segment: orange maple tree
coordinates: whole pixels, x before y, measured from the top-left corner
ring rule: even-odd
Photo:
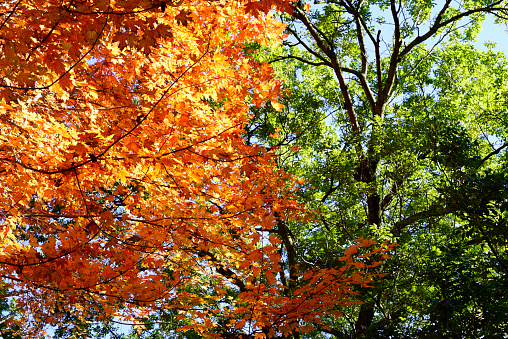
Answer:
[[[373,245],[363,238],[345,257],[343,269],[298,273],[301,285],[294,284],[290,294],[280,278],[279,238],[266,232],[276,227],[276,216],[286,218],[300,210],[289,194],[296,188],[292,180],[277,169],[272,154],[260,147],[245,145],[241,136],[243,126],[248,120],[248,104],[281,106],[277,101],[280,84],[272,78],[270,66],[252,61],[243,53],[247,42],[276,43],[282,38],[283,26],[266,13],[275,5],[286,11],[291,6],[285,1],[125,0],[5,0],[0,5],[0,239],[0,267],[4,297],[15,298],[16,314],[6,320],[12,325],[23,325],[20,333],[28,338],[42,333],[47,326],[71,326],[63,323],[66,313],[84,321],[105,321],[112,318],[134,323],[137,319],[162,309],[177,309],[180,317],[191,317],[192,322],[181,330],[192,329],[213,336],[215,314],[231,318],[231,324],[249,335],[268,336],[301,329],[297,320],[318,321],[320,314],[350,303],[356,284],[367,284],[376,274],[366,271],[368,264],[353,259],[356,249]],[[235,288],[240,294],[236,300],[228,300],[226,288]],[[385,253],[390,248],[382,245],[365,256]],[[194,285],[210,291],[205,295],[191,292]]]

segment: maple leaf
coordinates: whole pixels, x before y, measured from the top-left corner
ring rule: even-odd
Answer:
[[[185,27],[187,27],[189,22],[192,21],[192,17],[189,15],[193,12],[184,9],[179,12],[179,13],[175,18],[179,24]]]
[[[137,48],[140,50],[142,50],[145,55],[149,55],[152,48],[155,46],[156,42],[156,41],[152,36],[145,34],[138,42]]]

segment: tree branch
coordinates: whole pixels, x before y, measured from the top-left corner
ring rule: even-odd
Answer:
[[[362,65],[361,68],[361,72],[358,76],[360,82],[368,101],[372,111],[374,111],[375,107],[375,101],[374,96],[368,83],[367,78],[368,65],[367,54],[363,37],[362,28],[359,18],[355,16],[355,20],[357,32],[357,40],[360,48],[361,60]]]
[[[305,59],[301,57],[290,55],[286,56],[281,56],[276,58],[276,59],[269,61],[268,62],[269,64],[285,60],[290,59],[294,59],[302,62],[303,63],[315,66],[331,66],[329,63],[325,62],[313,62]]]
[[[459,20],[470,15],[475,13],[486,12],[498,16],[497,12],[504,12],[508,13],[508,8],[501,7],[497,8],[496,6],[502,3],[502,1],[497,1],[489,6],[470,10],[464,12],[454,16],[449,19],[445,21],[441,22],[442,18],[449,6],[452,0],[447,0],[445,4],[441,10],[438,14],[434,23],[430,29],[423,35],[416,38],[410,43],[400,52],[399,57],[400,58],[404,57],[407,54],[417,45],[425,41],[430,38],[441,28]]]
[[[507,147],[508,147],[508,142],[505,142],[503,145],[491,152],[481,160],[480,164],[476,167],[479,168],[490,158],[495,155],[500,153],[501,151]]]
[[[431,217],[443,216],[456,211],[456,209],[448,207],[446,208],[442,208],[434,204],[429,210],[419,212],[412,215],[394,224],[392,229],[394,233],[400,233],[404,227],[409,225],[422,219],[425,219]]]
[[[278,233],[283,243],[286,250],[287,256],[290,275],[289,278],[289,283],[287,287],[292,288],[295,286],[297,278],[296,263],[297,253],[294,244],[292,235],[286,221],[282,219],[280,215],[276,211],[275,216],[277,223],[277,227]]]
[[[309,31],[320,50],[324,52],[330,60],[332,69],[333,68],[339,83],[342,95],[344,99],[344,107],[347,111],[353,132],[355,135],[359,135],[360,131],[356,115],[346,81],[340,67],[336,56],[332,49],[326,46],[306,14],[301,8],[294,7],[293,17],[301,21]]]
[[[293,30],[290,28],[286,28],[286,30],[290,32],[298,41],[307,51],[316,57],[316,58],[321,60],[326,63],[329,62],[323,56],[318,53],[317,53],[304,42],[297,33],[297,32]]]

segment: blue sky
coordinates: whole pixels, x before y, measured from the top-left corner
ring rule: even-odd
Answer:
[[[492,41],[497,43],[496,50],[504,52],[508,57],[508,35],[506,31],[507,29],[505,25],[495,24],[493,18],[488,16],[483,25],[483,28],[479,35],[477,43],[475,45],[480,48],[483,48],[485,42]]]

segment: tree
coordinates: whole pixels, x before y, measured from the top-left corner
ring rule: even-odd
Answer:
[[[361,238],[340,258],[344,263],[340,268],[307,270],[291,266],[291,295],[284,290],[278,237],[273,232],[277,219],[282,220],[301,217],[301,209],[290,196],[299,183],[277,168],[274,155],[263,147],[245,144],[241,134],[248,117],[248,102],[260,107],[270,101],[274,107],[281,108],[277,100],[280,83],[273,79],[269,65],[251,60],[244,51],[246,42],[278,43],[284,26],[265,13],[275,4],[283,9],[289,6],[285,2],[171,1],[20,0],[1,3],[0,101],[2,106],[0,143],[0,211],[2,245],[0,255],[3,295],[13,303],[3,306],[6,336],[38,337],[51,327],[56,337],[81,335],[97,322],[119,321],[136,324],[138,331],[148,323],[140,321],[156,311],[168,313],[177,330],[218,337],[221,331],[217,319],[243,337],[268,336],[304,329],[299,319],[316,321],[336,305],[351,305],[356,284],[365,286],[380,274],[371,270],[391,246],[373,246],[375,242]]]
[[[507,331],[506,315],[508,311],[505,295],[508,261],[506,249],[508,232],[506,221],[508,124],[506,102],[508,67],[506,56],[495,52],[491,43],[486,52],[471,47],[486,15],[493,15],[499,23],[505,22],[508,9],[505,1],[430,2],[424,1],[354,1],[328,0],[310,6],[302,2],[295,3],[292,14],[280,15],[289,36],[282,47],[258,50],[257,57],[273,66],[290,94],[280,101],[286,106],[280,113],[268,107],[254,108],[256,116],[245,132],[247,139],[260,140],[278,152],[281,165],[290,173],[307,178],[308,183],[298,192],[302,201],[321,211],[318,223],[292,222],[283,238],[286,255],[306,269],[340,265],[336,259],[352,239],[362,236],[395,241],[399,244],[394,258],[382,268],[392,273],[372,289],[360,289],[361,306],[341,308],[344,318],[327,317],[328,329],[313,323],[312,337],[334,336],[338,338],[459,338],[498,337]]]

